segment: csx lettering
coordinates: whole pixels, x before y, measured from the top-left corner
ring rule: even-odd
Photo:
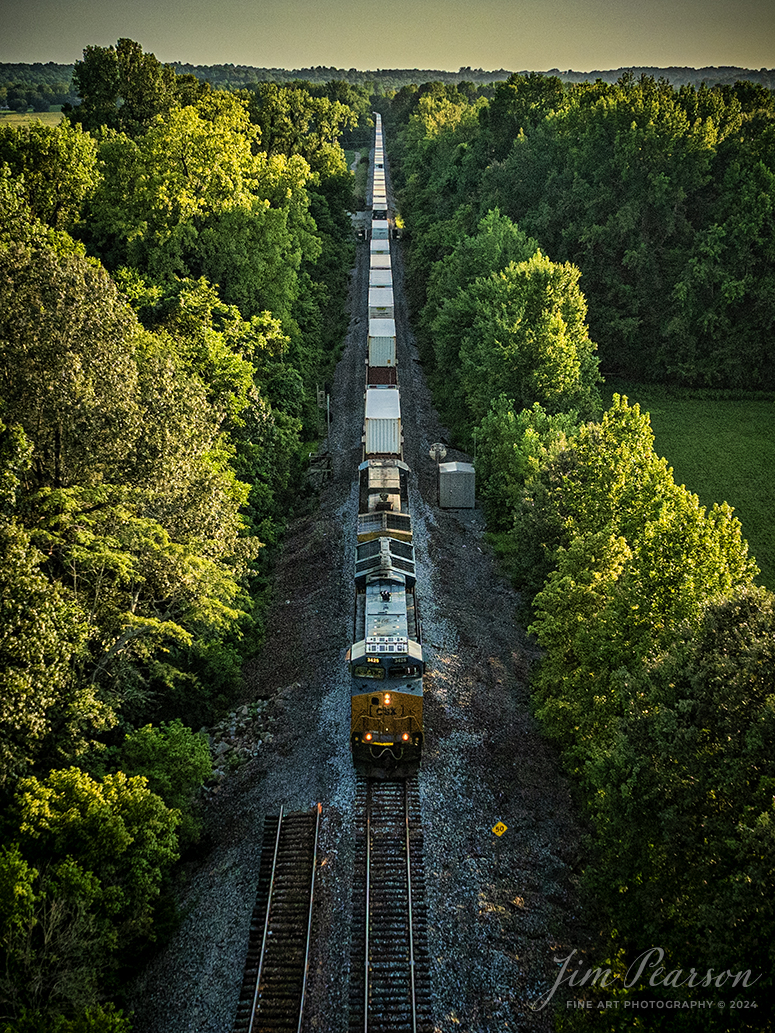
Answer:
[[[376,710],[376,716],[396,716],[396,707],[378,707]]]

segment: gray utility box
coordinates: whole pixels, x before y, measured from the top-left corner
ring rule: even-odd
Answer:
[[[443,508],[475,508],[475,469],[473,465],[459,462],[441,463],[438,468],[439,482],[439,505]]]

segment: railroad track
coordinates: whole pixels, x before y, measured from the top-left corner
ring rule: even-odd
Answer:
[[[265,822],[258,889],[251,924],[249,944],[242,989],[233,1028],[234,1033],[300,1033],[302,1027],[310,938],[312,909],[321,805],[308,812],[284,814],[282,807],[279,817],[268,817]]]
[[[386,781],[362,778],[358,780],[353,929],[350,986],[350,1033],[431,1033],[430,984],[424,896],[423,840],[419,814],[419,797],[416,780]]]

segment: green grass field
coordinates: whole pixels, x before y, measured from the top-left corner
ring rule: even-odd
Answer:
[[[63,117],[61,111],[54,111],[39,113],[30,112],[26,114],[20,114],[15,112],[7,111],[5,112],[0,112],[0,123],[8,123],[18,125],[25,124],[36,120],[42,122],[44,125],[55,126],[59,124]]]
[[[658,386],[609,381],[605,386],[607,402],[614,392],[626,395],[631,403],[638,402],[650,415],[657,453],[665,458],[674,471],[675,480],[697,495],[704,506],[726,500],[740,520],[750,551],[761,569],[760,582],[775,591],[775,400],[747,399],[743,400],[711,399],[672,392]]]

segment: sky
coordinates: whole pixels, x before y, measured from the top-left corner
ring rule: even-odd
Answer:
[[[0,0],[0,62],[73,62],[80,59],[85,45],[112,45],[121,37],[131,38],[162,61],[201,64],[227,63],[292,69],[319,65],[358,69],[413,68],[457,71],[461,67],[545,71],[551,69],[586,71],[642,66],[738,66],[750,69],[775,68],[775,2],[769,0],[462,0],[238,0],[35,0]]]

